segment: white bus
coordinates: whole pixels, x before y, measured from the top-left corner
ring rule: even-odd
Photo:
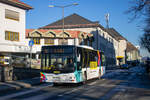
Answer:
[[[105,68],[104,63],[105,58],[103,52],[101,52],[90,47],[69,45],[59,45],[55,46],[44,46],[42,47],[41,56],[41,82],[45,82],[62,83],[74,83],[85,82],[90,79],[96,78],[100,78],[105,72]]]

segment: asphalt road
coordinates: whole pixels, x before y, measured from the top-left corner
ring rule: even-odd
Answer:
[[[145,74],[143,70],[139,69],[142,67],[136,67],[138,68],[134,68],[127,70],[123,70],[125,69],[120,70],[120,69],[108,71],[108,73],[102,78],[104,79],[96,80],[92,80],[88,82],[84,85],[79,84],[77,85],[69,85],[71,86],[65,85],[54,86],[51,84],[43,84],[39,86],[35,86],[31,88],[18,91],[9,92],[0,96],[0,100],[150,100],[150,79],[147,74]]]

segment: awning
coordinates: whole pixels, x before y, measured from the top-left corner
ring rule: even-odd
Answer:
[[[115,58],[120,59],[125,58],[122,56],[118,56]]]

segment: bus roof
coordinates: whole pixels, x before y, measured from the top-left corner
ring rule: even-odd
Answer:
[[[41,46],[45,48],[50,47],[79,47],[88,49],[95,50],[93,48],[85,45],[51,45],[47,46]]]
[[[57,47],[76,47],[88,49],[97,51],[104,52],[100,50],[96,50],[92,47],[84,45],[50,45],[48,46],[42,46],[42,48]]]
[[[94,50],[94,48],[89,46],[83,45],[77,45],[77,47],[79,47],[89,49]]]
[[[104,53],[104,51],[94,49],[94,48],[89,46],[83,45],[49,45],[47,46],[42,46],[42,50],[45,49],[47,49],[53,47],[51,48],[59,47],[57,48],[64,47],[76,47],[88,49],[96,51],[101,51],[99,52]]]

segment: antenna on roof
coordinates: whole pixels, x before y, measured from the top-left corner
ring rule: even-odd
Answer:
[[[106,26],[106,28],[109,28],[109,13],[105,14]]]

